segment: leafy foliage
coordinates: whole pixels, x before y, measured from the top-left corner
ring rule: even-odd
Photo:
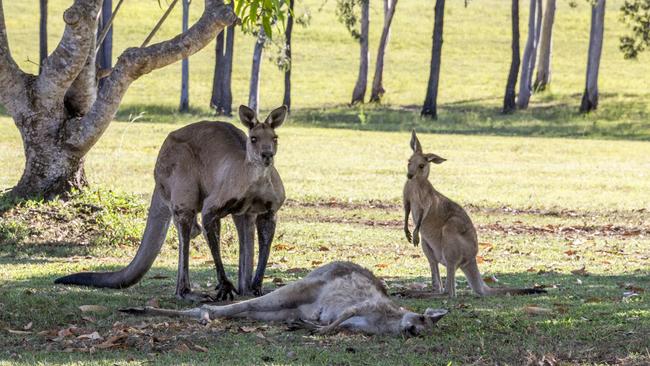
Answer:
[[[357,15],[355,10],[356,6],[360,4],[361,1],[369,1],[367,0],[337,0],[336,13],[339,21],[344,24],[354,39],[360,39],[360,31],[358,28],[359,19]]]
[[[621,20],[631,28],[632,34],[620,37],[620,49],[623,53],[625,59],[633,59],[637,58],[638,54],[647,48],[650,43],[650,0],[626,0],[621,9]]]
[[[266,37],[273,38],[273,28],[275,28],[283,33],[287,17],[289,13],[289,0],[232,0],[234,5],[235,12],[241,20],[242,28],[245,32],[252,32],[256,30],[261,26],[264,30]]]

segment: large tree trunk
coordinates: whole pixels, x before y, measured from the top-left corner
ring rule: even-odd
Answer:
[[[372,87],[370,101],[379,103],[385,91],[383,84],[383,72],[385,55],[390,36],[390,29],[396,6],[398,0],[384,0],[384,22],[379,44]]]
[[[237,17],[219,0],[206,0],[204,14],[188,31],[172,39],[146,47],[133,47],[126,50],[118,59],[117,63],[105,80],[105,86],[97,92],[96,83],[95,46],[98,16],[103,0],[75,0],[73,4],[64,14],[65,28],[60,43],[50,55],[43,61],[41,73],[37,76],[24,73],[12,58],[7,39],[3,8],[0,0],[0,86],[0,102],[12,116],[22,136],[26,161],[22,177],[10,194],[20,197],[39,196],[49,198],[69,192],[72,188],[84,186],[85,180],[83,167],[84,157],[102,135],[112,120],[127,89],[134,80],[156,69],[161,68],[197,52],[208,44],[225,26],[233,23]]]
[[[293,66],[291,43],[292,32],[294,20],[293,17],[294,4],[294,0],[289,0],[289,7],[290,11],[288,16],[286,29],[285,32],[285,40],[286,56],[289,61],[289,65],[284,71],[284,92],[283,103],[287,108],[287,110],[290,114],[291,108],[291,70]]]
[[[547,0],[546,7],[544,14],[539,51],[539,63],[536,74],[536,79],[532,88],[536,91],[542,91],[546,89],[550,82],[551,78],[552,37],[553,27],[556,8],[556,0]]]
[[[259,89],[262,57],[266,36],[263,27],[260,27],[258,37],[254,48],[249,89],[249,97],[248,106],[257,113],[259,113]]]
[[[430,72],[427,91],[421,114],[432,119],[437,119],[437,99],[441,60],[441,55],[443,40],[444,12],[445,0],[436,0],[435,8],[433,38],[432,52],[430,68]]]
[[[369,65],[369,0],[360,0],[361,6],[361,29],[359,41],[360,45],[360,61],[358,77],[352,94],[351,104],[362,103],[364,102],[365,95],[367,84]]]
[[[511,45],[511,63],[505,92],[503,109],[503,113],[512,113],[516,108],[516,95],[515,90],[520,62],[520,51],[519,44],[520,40],[519,23],[519,0],[512,0],[511,11],[512,38]]]
[[[189,61],[187,57],[182,60],[181,77],[181,92],[180,99],[179,112],[189,112]],[[182,0],[182,33],[186,32],[188,28],[189,18],[189,8],[190,0]]]
[[[233,54],[234,50],[235,29],[235,25],[231,25],[217,36],[215,51],[215,66],[213,80],[213,87],[210,105],[216,113],[228,116],[232,115],[232,91],[231,87]],[[233,6],[231,1],[229,7]]]
[[[528,107],[529,101],[532,94],[532,76],[537,52],[538,28],[538,18],[541,13],[541,9],[538,6],[541,0],[530,0],[529,17],[527,41],[524,50],[521,66],[521,70],[519,86],[519,93],[517,101],[518,108],[525,109]]]
[[[598,81],[599,67],[603,44],[604,25],[605,5],[607,0],[597,0],[595,4],[592,6],[591,25],[589,44],[585,91],[584,91],[580,108],[580,112],[585,113],[597,109],[598,103]]]
[[[47,12],[48,0],[40,0],[40,14],[39,37],[39,75],[44,61],[48,54],[47,33]]]

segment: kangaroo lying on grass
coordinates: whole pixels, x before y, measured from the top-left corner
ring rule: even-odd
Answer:
[[[445,292],[451,297],[455,297],[455,272],[459,268],[463,271],[471,288],[479,295],[512,294],[526,294],[545,293],[545,290],[535,289],[491,288],[486,285],[479,271],[476,259],[478,248],[477,234],[471,219],[462,207],[435,190],[428,179],[429,173],[429,163],[442,164],[446,159],[434,154],[426,154],[422,152],[421,145],[413,129],[410,145],[413,151],[408,163],[407,181],[404,188],[403,197],[405,215],[404,222],[404,229],[407,240],[417,246],[422,235],[422,249],[429,262],[432,275],[432,285],[434,294],[442,292],[438,263],[442,263],[447,269]],[[415,227],[411,237],[408,224],[409,214],[412,214]]]
[[[233,298],[233,292],[237,292],[226,276],[220,252],[220,219],[231,214],[239,235],[239,293],[261,295],[262,282],[276,225],[276,213],[285,200],[285,193],[281,179],[272,162],[277,150],[277,136],[274,131],[283,123],[288,109],[284,106],[273,110],[263,123],[259,122],[254,111],[245,106],[240,106],[239,113],[241,121],[248,129],[248,136],[231,124],[223,122],[200,122],[188,125],[169,134],[161,147],[154,171],[155,187],[141,244],[135,257],[127,267],[119,271],[102,273],[79,273],[57,279],[54,283],[116,288],[125,288],[137,283],[151,267],[163,244],[172,216],[179,236],[179,257],[176,296],[183,299],[202,300],[210,298],[203,294],[193,294],[190,289],[189,268],[189,245],[193,230],[197,229],[196,214],[201,212],[205,236],[213,256],[219,281],[217,299]],[[259,257],[255,277],[252,279],[255,226],[259,237]]]
[[[316,269],[301,280],[291,283],[261,297],[223,306],[204,305],[200,307],[184,310],[161,309],[152,307],[119,309],[120,311],[133,314],[172,316],[194,318],[203,321],[226,317],[239,317],[267,321],[284,321],[292,323],[297,322],[322,334],[329,333],[342,329],[369,334],[382,334],[416,336],[431,332],[435,323],[446,314],[446,310],[438,310],[428,309],[422,314],[411,312],[395,304],[388,296],[384,285],[368,270],[351,262],[333,262]]]

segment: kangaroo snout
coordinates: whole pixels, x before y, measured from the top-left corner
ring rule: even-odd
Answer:
[[[271,163],[273,159],[274,155],[274,153],[270,151],[265,151],[267,152],[262,152],[261,155],[263,162],[265,166],[269,166]]]
[[[413,178],[413,174],[411,173],[407,173],[407,178],[409,179]]]

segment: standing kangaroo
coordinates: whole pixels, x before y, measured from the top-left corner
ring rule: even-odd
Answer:
[[[428,309],[422,314],[414,313],[396,305],[388,296],[384,285],[368,270],[351,262],[333,262],[316,269],[302,279],[287,285],[263,296],[233,304],[222,306],[204,305],[200,307],[184,310],[161,309],[152,307],[119,309],[120,311],[133,314],[187,317],[207,321],[217,318],[228,317],[239,317],[265,321],[284,321],[315,329],[322,334],[332,333],[340,329],[372,334],[402,335],[408,337],[421,335],[431,332],[435,323],[448,312],[443,309]]]
[[[422,248],[424,253],[428,260],[432,275],[432,285],[434,294],[442,292],[438,263],[442,263],[447,268],[447,273],[445,290],[450,297],[455,297],[455,272],[459,268],[463,271],[471,288],[480,296],[500,294],[526,294],[543,293],[547,291],[537,289],[490,288],[484,282],[478,268],[476,257],[478,250],[477,234],[471,219],[462,207],[435,190],[428,179],[429,173],[429,163],[442,164],[446,159],[434,154],[426,154],[422,152],[421,145],[413,129],[410,143],[413,153],[408,162],[407,181],[404,188],[403,197],[405,215],[404,222],[404,230],[407,240],[418,246],[421,234],[423,243]],[[410,213],[412,214],[415,227],[412,238],[409,229],[408,222]]]
[[[163,244],[172,217],[177,230],[179,242],[179,257],[176,294],[178,298],[197,300],[207,299],[208,295],[191,293],[189,275],[189,245],[193,229],[197,227],[196,214],[201,212],[205,236],[214,259],[219,283],[217,295],[218,300],[235,297],[232,293],[261,295],[262,283],[276,226],[276,213],[286,199],[281,179],[272,162],[277,150],[277,136],[275,131],[285,120],[287,108],[283,106],[272,111],[263,123],[259,122],[254,111],[244,105],[239,107],[240,120],[248,129],[248,136],[229,123],[204,121],[188,125],[169,134],[161,147],[154,171],[155,185],[144,234],[136,256],[126,268],[115,272],[97,273],[79,273],[57,279],[54,283],[114,288],[125,288],[137,283],[151,267]],[[220,253],[220,219],[230,214],[232,215],[239,237],[239,263],[238,292],[227,277]],[[255,275],[252,279],[255,227],[258,235],[259,255]]]

